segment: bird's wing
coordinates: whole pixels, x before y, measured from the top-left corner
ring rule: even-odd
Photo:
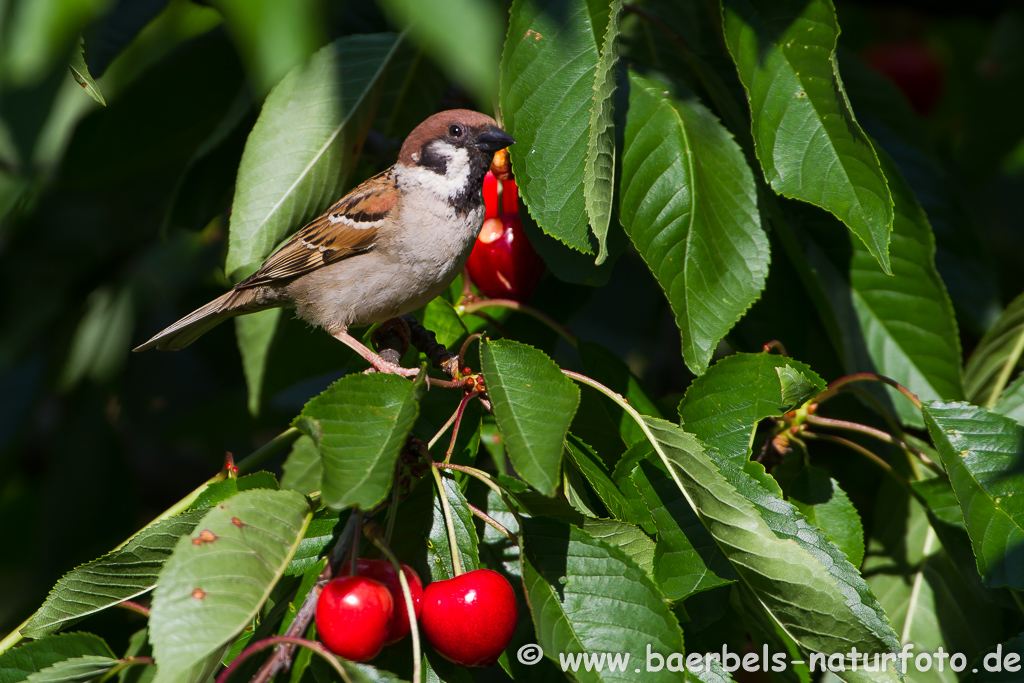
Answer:
[[[325,213],[304,227],[278,249],[255,273],[238,284],[237,289],[253,287],[293,278],[339,260],[370,250],[375,246],[379,230],[397,204],[399,195],[392,170],[388,169],[364,182],[335,204]]]

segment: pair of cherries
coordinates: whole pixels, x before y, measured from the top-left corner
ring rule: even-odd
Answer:
[[[485,176],[483,184],[483,195],[485,207],[485,220],[467,263],[470,278],[483,295],[492,298],[511,299],[523,303],[529,299],[545,270],[545,264],[528,240],[524,232],[519,214],[517,185],[511,177],[506,155],[496,154],[494,163]]]
[[[509,582],[497,572],[487,569],[477,569],[451,579],[431,582],[424,590],[417,574],[403,563],[402,570],[409,585],[415,611],[426,638],[438,653],[454,663],[466,667],[493,665],[511,640],[519,616],[515,596]],[[357,575],[336,578],[325,586],[318,601],[315,617],[319,637],[332,652],[351,661],[364,662],[374,658],[384,645],[398,642],[410,632],[408,613],[397,573],[389,561],[360,559],[357,566]]]

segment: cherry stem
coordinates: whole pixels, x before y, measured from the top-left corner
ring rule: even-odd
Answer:
[[[467,367],[465,361],[465,355],[471,343],[484,337],[483,333],[474,333],[469,335],[460,348],[458,355],[459,370],[461,371],[463,368]]]
[[[444,462],[449,462],[453,453],[459,431],[461,425],[461,421],[468,403],[475,397],[479,395],[479,392],[474,390],[463,397],[456,412],[456,418],[449,446],[446,453]]]
[[[900,447],[919,458],[929,468],[941,475],[943,471],[929,457],[903,440],[881,430],[863,424],[812,415],[805,416],[805,422],[809,424],[860,433],[885,443]]]
[[[434,467],[442,469],[446,469],[461,472],[477,479],[493,490],[502,500],[508,509],[521,525],[521,520],[516,509],[508,498],[506,493],[498,483],[494,481],[488,473],[473,467],[448,463],[435,463]]]
[[[776,339],[773,339],[763,345],[762,353],[769,353],[773,350],[777,350],[780,355],[789,357],[785,347],[782,342]]]
[[[150,618],[150,609],[147,608],[140,604],[130,600],[125,600],[117,604],[118,607],[137,613],[147,618]]]
[[[279,644],[286,644],[308,648],[325,659],[346,683],[352,683],[350,678],[336,658],[329,653],[320,643],[303,638],[285,635],[269,637],[251,645],[241,652],[217,678],[215,683],[225,683],[233,672],[247,659],[254,654],[267,648]]]
[[[574,347],[577,345],[577,339],[566,327],[538,309],[511,299],[481,299],[458,304],[461,312],[473,314],[480,309],[492,307],[504,308],[525,313],[543,323],[553,330]]]
[[[438,495],[440,496],[450,547],[450,552],[453,564],[453,572],[455,577],[464,574],[454,526],[452,513],[445,486],[439,470],[437,464],[431,462],[431,471],[438,487]]]
[[[352,515],[355,519],[355,530],[354,537],[350,553],[349,576],[356,576],[358,573],[357,567],[358,561],[358,548],[359,544],[358,539],[362,533],[363,522],[362,511],[358,506],[354,508]]]
[[[831,442],[845,447],[862,455],[904,484],[906,483],[895,471],[890,464],[868,449],[855,442],[845,438],[829,434],[825,434],[812,432],[804,432],[800,437]]]
[[[912,402],[915,407],[920,410],[923,406],[919,398],[908,389],[891,378],[875,373],[856,373],[839,378],[828,384],[825,390],[810,402],[821,404],[836,395],[842,387],[857,381],[874,381],[889,385],[897,390]]]
[[[393,477],[392,488],[392,499],[390,503],[388,514],[388,518],[384,541],[386,544],[390,544],[390,542],[397,515],[400,496],[399,484],[400,478],[399,474],[402,467],[401,461],[396,464],[396,471]]]
[[[401,565],[387,544],[380,536],[379,526],[371,522],[364,527],[364,534],[390,562],[396,571],[401,587],[406,609],[406,615],[409,622],[412,642],[413,668],[413,683],[421,683],[422,678],[421,667],[421,647],[416,618],[414,602],[407,579]]]
[[[467,502],[467,506],[471,513],[479,518],[502,534],[513,543],[518,545],[518,542],[514,535],[509,532],[508,529],[498,522],[489,515],[473,505]]]

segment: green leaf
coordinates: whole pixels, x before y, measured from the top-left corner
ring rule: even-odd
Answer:
[[[9,15],[5,20],[4,32],[7,39],[0,54],[4,63],[6,89],[14,85],[36,85],[45,75],[49,68],[70,54],[82,29],[111,5],[113,0],[39,0],[34,2],[18,3],[6,8]]]
[[[312,3],[282,4],[274,0],[212,0],[211,4],[224,18],[246,60],[254,84],[261,95],[270,90],[291,69],[302,63],[324,40],[323,17],[316,10],[318,6]]]
[[[644,510],[648,510],[657,532],[657,542],[655,550],[655,579],[668,600],[677,601],[696,593],[732,583],[737,577],[724,555],[692,509],[687,500],[658,459],[652,456],[650,445],[646,442],[630,450],[616,468],[615,479],[630,498],[635,497]]]
[[[23,635],[33,638],[41,638],[85,617],[147,592],[155,586],[161,568],[182,536],[191,532],[202,516],[203,512],[188,512],[157,521],[144,528],[119,547],[106,555],[72,570],[58,581],[41,607],[21,630]]]
[[[584,521],[583,530],[591,536],[621,550],[637,564],[650,578],[654,579],[654,568],[655,546],[654,542],[638,528],[630,524],[613,520],[588,518]]]
[[[434,333],[437,341],[447,348],[452,349],[456,343],[464,338],[468,333],[466,326],[459,314],[449,302],[442,298],[438,297],[429,302],[425,308],[422,323],[425,328]]]
[[[847,495],[840,487],[837,481],[820,468],[812,466],[802,466],[792,479],[784,481],[778,467],[773,472],[787,492],[787,499],[811,523],[822,529],[855,567],[860,567],[865,555],[864,533],[859,514]]]
[[[642,414],[661,417],[661,413],[654,402],[648,395],[638,379],[620,357],[610,350],[593,342],[580,340],[576,348],[586,374],[627,399],[630,405]],[[619,419],[619,430],[624,444],[628,446],[645,439],[643,432],[629,416],[623,413]],[[602,396],[602,401],[608,401],[604,404],[610,408],[612,403]]]
[[[209,484],[195,499],[189,506],[189,510],[205,510],[220,502],[226,500],[241,491],[252,489],[265,488],[277,490],[279,486],[276,479],[272,473],[264,471],[260,471],[240,477],[233,477]]]
[[[1024,588],[1024,557],[1021,553],[1024,536],[1024,478],[1021,459],[1024,452],[1024,428],[1011,419],[970,404],[932,402],[924,406],[925,420],[961,507],[976,558],[979,571],[988,587],[1007,586],[1018,589]]]
[[[318,563],[321,555],[335,538],[335,531],[348,519],[347,515],[339,516],[339,512],[326,508],[322,508],[315,513],[309,523],[292,559],[284,574],[289,576],[302,575],[311,567]]]
[[[31,674],[41,671],[62,661],[84,656],[113,657],[114,654],[103,640],[97,636],[87,633],[67,633],[42,638],[29,642],[0,654],[0,683],[18,683],[27,679]]]
[[[559,474],[563,442],[579,403],[579,390],[544,353],[527,345],[508,340],[492,341],[481,344],[481,366],[497,424],[512,463],[518,473],[540,492],[548,496],[554,496],[560,480]]]
[[[552,3],[537,3],[532,0],[513,0],[501,64],[500,104],[505,128],[518,141],[509,150],[521,197],[533,218],[546,234],[583,253],[592,254],[594,245],[587,226],[591,221],[599,243],[598,264],[607,256],[604,243],[610,212],[614,158],[614,129],[611,118],[614,87],[615,46],[621,0],[606,3],[577,0],[558,0]]]
[[[596,453],[586,444],[570,433],[567,437],[565,444],[566,453],[571,461],[578,469],[581,475],[590,483],[598,497],[612,516],[619,520],[634,522],[628,502],[605,471],[601,467]]]
[[[98,288],[88,296],[87,309],[76,329],[71,344],[71,349],[64,370],[61,383],[65,390],[73,389],[78,382],[87,377],[101,384],[112,379],[121,369],[129,353],[132,329],[134,324],[134,307],[131,289],[126,286],[115,292],[111,287],[105,285]]]
[[[853,115],[838,72],[835,53],[839,29],[830,0],[724,0],[723,7],[725,39],[749,99],[755,150],[767,180],[776,193],[822,207],[840,219],[864,244],[886,273],[890,273],[889,234],[893,226],[893,200],[875,150]]]
[[[248,392],[247,406],[250,414],[255,417],[259,415],[262,405],[267,366],[272,344],[284,312],[280,307],[236,317],[234,321],[236,338]]]
[[[992,407],[992,411],[1006,416],[1015,420],[1020,424],[1024,425],[1024,373],[1022,373],[1002,394],[996,404]]]
[[[90,73],[89,68],[84,59],[84,46],[80,46],[74,53],[70,65],[70,69],[73,77],[86,93],[101,105],[106,106],[105,100],[95,81]]]
[[[678,410],[684,428],[706,444],[737,463],[741,463],[749,458],[755,430],[761,420],[768,417],[779,417],[825,388],[825,382],[806,365],[786,357],[767,353],[740,353],[722,359],[690,384]]]
[[[881,151],[879,157],[889,180],[896,211],[891,244],[892,276],[881,274],[875,266],[874,259],[859,242],[852,240],[853,253],[848,263],[834,264],[813,247],[808,257],[824,283],[844,334],[847,372],[871,371],[885,375],[904,385],[923,400],[944,399],[955,400],[963,398],[959,334],[952,305],[934,265],[935,243],[928,220],[913,194],[888,156]],[[886,388],[897,414],[906,424],[922,425],[918,410],[894,389]]]
[[[415,0],[385,0],[381,4],[391,18],[403,28],[408,28],[410,33],[455,80],[471,89],[481,103],[493,101],[498,88],[496,65],[500,58],[498,46],[501,40],[502,18],[495,5],[467,0],[436,0],[426,3]],[[451,17],[458,17],[460,39],[452,40]]]
[[[458,551],[464,571],[470,571],[480,567],[478,546],[479,542],[473,516],[468,507],[466,499],[456,483],[449,477],[441,476],[452,513]],[[432,580],[453,579],[455,575],[452,561],[451,548],[444,517],[442,504],[438,494],[433,499],[433,507],[432,524],[429,531],[427,550],[427,559]]]
[[[89,70],[97,78],[102,77],[110,64],[138,35],[142,29],[161,13],[169,3],[169,0],[131,0],[127,2],[123,0],[87,27],[85,35],[86,61],[89,66]]]
[[[295,426],[312,439],[323,459],[322,498],[325,503],[337,509],[354,506],[370,509],[384,499],[390,487],[397,457],[406,444],[406,438],[418,415],[418,403],[424,382],[422,373],[415,383],[396,375],[350,375],[342,378],[309,402],[294,422]]]
[[[584,200],[589,223],[597,239],[599,252],[595,262],[599,265],[608,258],[607,236],[611,220],[615,173],[615,149],[613,108],[616,79],[617,46],[623,5],[622,0],[611,0],[606,30],[600,44],[600,55],[595,74],[593,105],[591,113],[584,179]],[[601,3],[595,2],[595,6],[599,7]]]
[[[242,492],[210,509],[197,526],[198,532],[181,539],[161,572],[153,598],[150,623],[150,637],[158,667],[157,682],[184,680],[197,667],[206,670],[209,658],[223,656],[223,650],[253,619],[292,559],[312,515],[306,498],[298,492],[258,489]]]
[[[539,643],[549,658],[558,661],[559,656],[587,653],[628,653],[634,662],[640,661],[648,650],[666,657],[683,651],[682,635],[675,617],[669,610],[653,582],[641,568],[622,551],[576,527],[548,520],[526,519],[524,525],[523,580]],[[629,664],[624,672],[587,670],[581,665],[572,675],[581,682],[637,680],[632,670],[637,664]],[[678,674],[664,669],[659,672],[647,672],[644,681],[678,681]]]
[[[343,194],[374,113],[386,72],[402,40],[391,34],[349,36],[320,49],[307,63],[292,70],[269,94],[245,146],[236,181],[225,271],[235,282],[254,271],[287,236],[324,211]],[[241,317],[235,323],[250,395],[250,412],[259,407],[268,350],[280,317],[280,311]]]
[[[669,422],[647,418],[643,419],[652,443],[677,485],[746,586],[751,589],[774,620],[804,649],[824,653],[849,652],[851,647],[870,653],[899,651],[899,642],[878,602],[858,572],[819,528],[813,526],[790,504],[774,496],[728,459],[711,459],[697,440]]]
[[[64,683],[74,681],[90,681],[97,680],[116,666],[120,660],[110,657],[88,655],[64,660],[31,675],[26,679],[26,683]]]
[[[914,643],[917,652],[937,652],[939,647],[950,653],[962,652],[969,659],[1000,638],[998,606],[979,598],[965,581],[929,521],[927,512],[916,499],[893,481],[886,481],[879,492],[875,509],[876,522],[868,555],[864,565],[864,575],[905,644]],[[916,683],[956,681],[956,675],[916,671],[910,666],[908,679]]]
[[[996,404],[1012,376],[1024,352],[1024,293],[1012,301],[982,338],[977,347],[967,361],[964,373],[964,379],[966,397],[972,403],[990,408]]]
[[[295,490],[308,495],[320,490],[323,473],[323,468],[318,450],[315,443],[307,436],[302,436],[294,443],[290,452],[282,466],[281,488]]]
[[[668,298],[681,334],[683,356],[689,369],[700,376],[705,370],[718,343],[760,295],[767,278],[770,246],[761,226],[753,175],[738,144],[724,127],[694,96],[676,98],[665,85],[631,72],[629,108],[626,119],[620,210],[622,224]]]

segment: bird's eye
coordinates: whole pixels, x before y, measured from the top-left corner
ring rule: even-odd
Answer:
[[[463,129],[461,125],[457,124],[451,124],[448,129],[448,135],[453,138],[458,138],[462,137],[463,133]]]

